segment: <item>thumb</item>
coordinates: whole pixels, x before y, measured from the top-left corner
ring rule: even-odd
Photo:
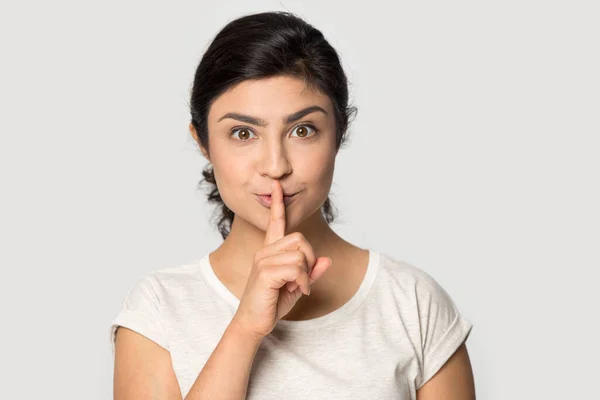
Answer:
[[[318,257],[309,276],[310,282],[311,284],[322,276],[332,264],[332,259],[329,257]]]

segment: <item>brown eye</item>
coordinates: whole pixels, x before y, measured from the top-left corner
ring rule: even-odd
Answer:
[[[301,137],[303,137],[307,135],[306,128],[307,127],[299,127],[297,131],[298,135]]]
[[[249,134],[248,130],[244,129],[243,129],[239,131],[241,132],[240,133],[239,137],[242,139],[248,139],[250,135]]]
[[[250,138],[252,131],[247,128],[239,128],[232,131],[232,136],[236,134],[236,132],[239,133],[238,136],[240,141],[246,141]]]
[[[313,126],[309,125],[299,125],[293,130],[297,133],[298,137],[304,138],[305,137],[310,136],[310,130],[312,130],[316,133],[316,129]]]

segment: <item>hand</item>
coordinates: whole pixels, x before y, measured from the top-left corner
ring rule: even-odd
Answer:
[[[248,332],[261,338],[267,336],[274,328],[278,320],[288,314],[303,294],[308,295],[310,291],[310,285],[321,277],[326,270],[331,266],[331,259],[327,257],[315,258],[312,247],[301,233],[297,232],[285,236],[286,222],[285,208],[282,189],[278,181],[274,181],[272,187],[270,217],[266,232],[264,245],[255,255],[253,264],[243,293],[233,321]]]

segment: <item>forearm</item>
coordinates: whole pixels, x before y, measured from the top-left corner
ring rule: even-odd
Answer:
[[[245,399],[248,385],[249,376],[255,356],[262,339],[246,333],[232,322],[225,331],[220,341],[207,361],[184,400],[240,400]]]

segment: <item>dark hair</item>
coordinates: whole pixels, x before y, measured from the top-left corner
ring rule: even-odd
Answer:
[[[329,44],[320,31],[297,16],[288,12],[277,11],[245,15],[228,23],[215,37],[203,56],[196,70],[190,100],[191,123],[195,129],[201,146],[209,152],[207,121],[208,112],[213,101],[233,86],[245,80],[265,78],[284,75],[302,78],[308,87],[315,88],[328,96],[333,103],[336,123],[336,150],[340,149],[346,141],[346,133],[352,117],[357,113],[357,108],[348,104],[348,82],[335,49]],[[218,221],[218,228],[224,240],[228,235],[235,215],[223,202],[217,187],[212,166],[209,162],[203,171],[204,178],[198,183],[199,188],[204,181],[212,185],[208,198],[209,202],[220,204],[221,215]],[[335,218],[334,206],[328,196],[321,209],[327,223],[333,222]]]

